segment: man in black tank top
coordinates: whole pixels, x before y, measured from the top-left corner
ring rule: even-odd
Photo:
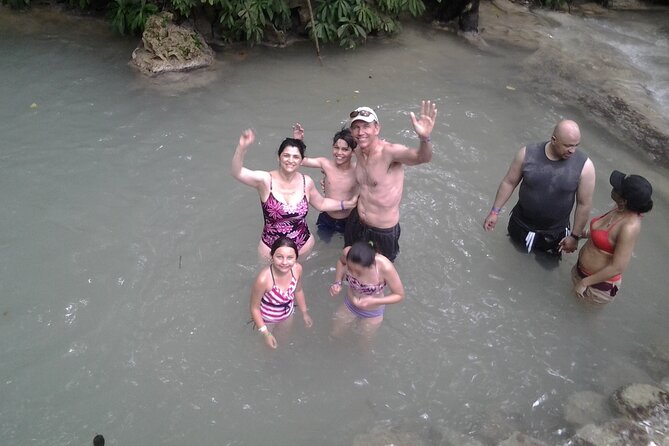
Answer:
[[[498,215],[519,184],[519,198],[511,213],[508,226],[509,234],[514,241],[523,245],[527,252],[541,251],[560,256],[562,252],[572,253],[577,249],[579,238],[583,235],[585,226],[589,218],[595,183],[595,171],[593,163],[583,152],[577,151],[581,137],[579,128],[576,122],[564,119],[557,124],[549,141],[527,145],[519,150],[511,164],[507,173],[500,184],[491,210],[485,220],[483,226],[486,231],[491,231],[495,228]],[[575,202],[573,230],[570,224],[570,215]]]

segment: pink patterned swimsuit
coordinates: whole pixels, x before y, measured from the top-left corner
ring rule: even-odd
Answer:
[[[262,234],[261,239],[265,245],[271,248],[272,244],[281,236],[288,237],[296,243],[298,250],[306,243],[310,236],[310,232],[307,224],[306,217],[308,212],[309,206],[306,196],[306,180],[302,174],[303,182],[304,195],[301,201],[294,205],[289,205],[279,201],[275,198],[272,192],[272,180],[270,175],[270,192],[267,200],[261,203],[265,222]]]

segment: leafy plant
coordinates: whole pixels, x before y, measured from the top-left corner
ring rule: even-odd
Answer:
[[[8,5],[10,8],[15,9],[24,9],[29,7],[30,5],[30,0],[2,0],[2,4],[4,5]]]
[[[222,7],[219,21],[227,32],[228,38],[245,40],[254,43],[258,43],[262,40],[266,28],[270,25],[274,26],[277,30],[284,30],[288,28],[290,24],[290,10],[286,2],[282,0],[219,0],[218,4]]]
[[[159,10],[155,4],[149,3],[145,0],[115,0],[111,3],[109,12],[112,28],[121,34],[132,33],[138,33],[142,31],[149,16],[156,14]]]
[[[192,0],[170,0],[170,3],[173,9],[178,12],[181,16],[185,17],[189,17],[192,11],[196,6],[196,2]]]
[[[348,48],[354,48],[363,43],[368,35],[378,33],[394,34],[400,30],[399,18],[404,12],[416,17],[425,11],[425,6],[422,0],[378,0],[374,2],[363,0],[319,0],[316,7],[314,26],[309,24],[308,28],[313,36],[324,42],[337,42],[342,46]]]
[[[539,4],[543,7],[553,9],[553,10],[557,10],[569,5],[570,2],[566,0],[537,0]]]
[[[69,0],[69,5],[72,7],[77,7],[82,10],[88,9],[90,7],[91,1],[92,0]]]
[[[311,36],[321,42],[337,43],[346,48],[354,48],[364,43],[369,35],[382,34],[392,35],[400,31],[400,20],[403,15],[420,16],[426,9],[424,0],[310,0],[314,6],[314,21],[308,23],[306,27]],[[286,31],[292,26],[289,0],[160,0],[165,9],[173,11],[182,17],[189,17],[205,6],[216,13],[222,28],[222,36],[225,40],[234,41],[238,40],[259,43],[265,36],[265,32],[271,28],[277,31]],[[159,9],[154,2],[159,0],[110,0],[109,10],[112,27],[121,34],[141,32],[149,15],[157,13]],[[79,3],[80,8],[90,4],[91,0],[67,0],[73,3]],[[4,2],[30,2],[30,0],[0,0]],[[564,2],[568,0],[534,0],[542,2]],[[435,0],[441,2],[447,0]]]
[[[365,40],[367,36],[367,34],[364,27],[358,24],[355,20],[349,19],[344,19],[337,30],[337,36],[341,46],[351,49],[356,47],[358,43]]]

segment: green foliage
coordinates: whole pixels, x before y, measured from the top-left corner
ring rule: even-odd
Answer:
[[[404,13],[408,13],[415,17],[421,15],[425,10],[425,6],[422,0],[378,0],[374,2],[363,0],[319,0],[315,9],[315,25],[308,27],[312,35],[320,41],[327,42],[337,42],[345,48],[354,48],[365,42],[368,35],[382,33],[391,35],[400,31],[399,17]]]
[[[287,31],[293,26],[289,4],[290,0],[101,0],[107,4],[108,15],[112,28],[120,34],[138,34],[143,31],[147,18],[163,9],[174,12],[177,17],[186,18],[190,17],[205,5],[211,11],[215,12],[222,27],[223,39],[230,41],[246,41],[257,44],[264,38],[266,30]],[[307,23],[307,30],[313,38],[326,43],[336,43],[345,48],[354,48],[364,43],[368,36],[381,34],[392,35],[400,31],[400,20],[403,15],[420,16],[426,11],[424,0],[311,0],[314,10],[314,22]],[[4,4],[16,9],[29,7],[31,0],[0,0]],[[93,0],[67,0],[70,6],[88,10],[91,6]],[[546,6],[557,8],[570,0],[534,0]],[[439,2],[448,0],[435,0]]]
[[[140,33],[144,28],[145,23],[149,16],[156,14],[159,10],[155,4],[149,3],[145,0],[114,0],[110,6],[109,12],[112,28],[121,34],[131,33],[136,34]]]
[[[169,0],[173,10],[178,12],[181,16],[185,17],[189,17],[192,11],[197,5],[196,1],[192,0]]]
[[[262,39],[267,26],[272,25],[278,30],[286,30],[290,25],[290,10],[287,3],[283,0],[201,0],[208,2],[213,2],[222,8],[219,20],[225,29],[226,37],[233,40],[244,40],[254,43],[259,43]]]
[[[396,16],[404,12],[409,12],[412,16],[416,17],[424,13],[425,9],[425,6],[422,0],[378,0],[377,2],[379,10],[385,13]]]
[[[15,9],[24,9],[29,7],[30,5],[30,0],[2,0],[2,4],[4,5],[8,5],[10,8]]]
[[[69,5],[72,7],[77,7],[82,10],[88,9],[90,7],[91,1],[92,0],[69,0]]]
[[[537,0],[538,4],[543,7],[548,8],[555,10],[561,9],[569,3],[567,0]]]

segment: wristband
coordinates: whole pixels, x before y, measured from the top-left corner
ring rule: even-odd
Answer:
[[[342,285],[342,281],[340,280],[338,281],[336,281],[331,284],[334,285],[340,286]]]
[[[342,211],[345,210],[344,203],[342,199],[340,202],[340,206]]]
[[[491,213],[497,215],[501,212],[501,208],[497,208],[493,206],[490,212]]]
[[[257,330],[262,333],[269,331],[268,330],[268,329],[266,325],[264,325]]]
[[[431,138],[428,134],[428,136],[423,138],[424,137],[420,137],[420,140],[423,142],[431,142]]]
[[[579,236],[575,234],[571,233],[570,236],[574,238],[577,242],[583,237],[581,236]]]
[[[266,337],[268,337],[272,335],[271,332],[267,331],[266,332],[262,334]]]

